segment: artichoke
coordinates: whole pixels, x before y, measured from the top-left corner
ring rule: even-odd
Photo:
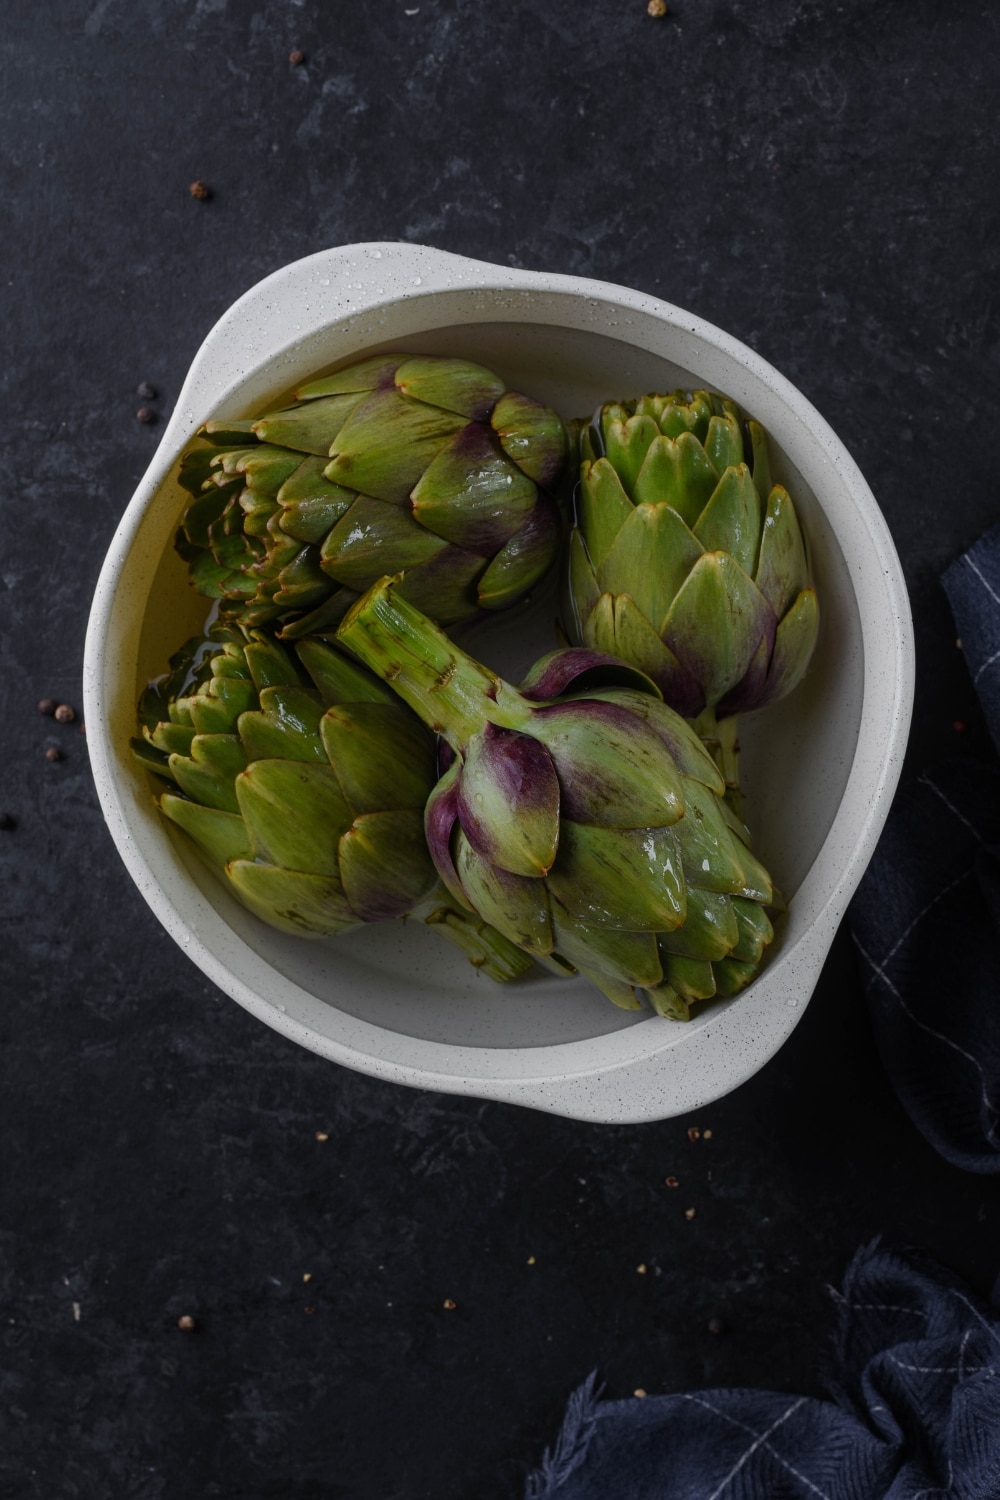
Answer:
[[[454,758],[429,799],[425,818],[428,843],[440,876],[453,896],[529,953],[566,971],[578,970],[622,1008],[641,1009],[645,997],[659,1014],[687,1019],[691,1002],[735,994],[752,979],[774,934],[767,909],[779,903],[770,877],[748,847],[748,833],[724,801],[725,782],[690,724],[663,703],[655,685],[641,673],[602,653],[571,648],[553,653],[537,664],[518,691],[464,653],[402,596],[398,579],[384,579],[350,610],[337,638],[383,679],[450,745]]]
[[[674,393],[601,406],[592,423],[581,430],[581,468],[569,562],[569,634],[576,643],[617,655],[651,676],[671,706],[690,719],[708,712],[707,723],[775,702],[793,689],[806,671],[817,636],[818,608],[802,531],[789,492],[771,482],[766,433],[756,421],[745,421],[732,400],[704,391]]]
[[[406,570],[406,596],[441,623],[452,625],[510,606],[540,581],[557,555],[562,523],[555,493],[566,470],[567,433],[557,413],[512,390],[486,368],[462,360],[397,354],[376,356],[298,389],[293,405],[249,421],[210,421],[199,432],[204,440],[183,458],[179,480],[192,496],[176,540],[196,589],[223,602],[222,614],[250,627],[281,621],[285,638],[331,629],[358,595],[389,570]]]
[[[239,900],[272,927],[298,935],[326,937],[362,923],[408,915],[422,903],[431,909],[426,919],[463,949],[472,962],[496,979],[516,978],[530,967],[530,961],[497,933],[451,908],[440,886],[423,834],[423,808],[437,775],[434,738],[381,682],[327,642],[305,638],[291,651],[266,632],[215,623],[202,638],[191,639],[171,661],[171,674],[148,687],[138,707],[143,734],[131,743],[139,763],[172,785],[157,798],[160,810],[194,840]]]

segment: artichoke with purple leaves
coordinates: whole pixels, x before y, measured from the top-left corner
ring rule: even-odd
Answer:
[[[180,482],[192,496],[176,540],[196,589],[222,601],[221,615],[251,627],[279,623],[284,639],[332,629],[358,595],[388,571],[406,571],[406,596],[435,619],[450,626],[512,605],[542,580],[557,554],[562,528],[557,492],[564,478],[568,453],[567,433],[557,413],[512,390],[490,370],[461,359],[390,354],[370,358],[297,389],[293,404],[253,420],[207,422],[181,464]]]
[[[737,994],[757,973],[774,932],[767,911],[780,903],[767,872],[749,850],[746,830],[724,800],[725,782],[690,724],[663,703],[655,685],[641,673],[600,652],[567,649],[542,658],[518,691],[466,654],[404,598],[397,578],[375,585],[344,619],[336,638],[385,681],[450,746],[454,758],[429,799],[426,815],[427,844],[450,894],[528,952],[566,972],[579,971],[622,1008],[640,1009],[645,998],[659,1014],[686,1019],[692,1002]]]
[[[806,671],[816,642],[819,614],[805,542],[792,499],[782,485],[772,484],[766,436],[758,422],[745,420],[733,401],[706,391],[678,392],[601,406],[592,423],[581,427],[581,469],[569,558],[569,633],[574,643],[609,652],[639,667],[657,683],[667,703],[689,719],[701,716],[706,737],[715,737],[723,719],[779,701],[797,685]]]
[[[216,624],[172,658],[170,674],[147,688],[138,708],[142,734],[131,743],[139,764],[170,784],[157,799],[162,813],[191,837],[240,902],[271,926],[296,935],[322,937],[362,924],[420,912],[432,927],[454,941],[477,967],[499,981],[518,977],[531,967],[529,958],[483,922],[453,908],[441,888],[423,836],[423,808],[438,773],[433,737],[383,684],[327,642],[307,638],[289,650],[266,631]]]

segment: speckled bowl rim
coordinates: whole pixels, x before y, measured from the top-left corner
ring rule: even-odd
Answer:
[[[898,781],[912,710],[914,667],[913,627],[901,565],[879,507],[845,447],[803,395],[754,351],[689,312],[629,289],[593,280],[496,266],[425,247],[387,242],[331,248],[285,266],[249,290],[215,325],[196,356],[158,448],[112,540],[95,592],[85,648],[84,707],[93,775],[108,829],[129,872],[168,933],[215,984],[271,1028],[332,1061],[404,1085],[514,1102],[578,1119],[614,1123],[660,1119],[695,1109],[735,1088],[763,1066],[789,1036],[814,988],[842,916],[874,849]],[[408,303],[416,330],[427,329],[426,307],[455,291],[476,293],[485,308],[479,317],[445,321],[525,322],[543,292],[561,307],[558,325],[606,333],[609,312],[670,326],[671,358],[749,407],[767,427],[770,411],[789,413],[782,446],[801,471],[835,474],[842,498],[835,514],[824,504],[854,584],[865,643],[863,701],[857,748],[837,816],[794,901],[798,939],[786,945],[737,1005],[721,1007],[697,1029],[665,1026],[658,1017],[609,1035],[547,1046],[490,1048],[437,1042],[401,1034],[338,1011],[337,1037],[322,1034],[313,1020],[329,1022],[329,1006],[268,966],[219,917],[206,923],[204,903],[189,883],[158,870],[150,835],[132,819],[115,775],[122,751],[109,741],[105,711],[116,666],[112,640],[118,584],[146,512],[196,427],[237,390],[252,410],[254,383],[279,362],[300,360],[303,345],[321,337],[362,348],[383,341],[370,315]],[[308,330],[294,325],[305,301],[310,305]],[[268,972],[268,995],[261,994],[261,964]]]

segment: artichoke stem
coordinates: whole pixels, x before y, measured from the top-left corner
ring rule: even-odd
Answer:
[[[430,728],[443,736],[456,751],[463,751],[471,739],[493,721],[511,725],[511,719],[527,722],[531,713],[530,705],[517,701],[499,680],[455,645],[444,632],[399,594],[398,587],[402,574],[381,579],[351,608],[338,630],[336,639],[393,688]],[[502,690],[505,710],[498,710],[496,700]]]
[[[424,918],[425,924],[457,946],[475,968],[498,983],[508,983],[522,978],[535,967],[533,957],[517,947],[495,929],[472,913],[464,912],[453,906],[437,908]]]
[[[737,715],[729,715],[719,720],[713,706],[707,706],[693,722],[695,730],[711,754],[726,783],[725,801],[739,819],[743,821],[743,806],[739,775],[739,744]]]

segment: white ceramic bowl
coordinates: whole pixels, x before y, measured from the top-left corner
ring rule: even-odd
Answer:
[[[842,444],[805,398],[755,353],[693,315],[637,292],[589,280],[497,267],[414,245],[384,243],[335,248],[291,264],[251,289],[222,317],[198,352],[159,447],[113,539],[96,592],[85,651],[85,714],[94,776],[110,832],[135,882],[167,930],[217,986],[276,1030],[333,1061],[398,1083],[519,1103],[581,1119],[609,1122],[652,1120],[690,1111],[743,1083],[782,1045],[803,1012],[848,901],[873,851],[898,778],[911,713],[914,642],[900,563],[875,500]],[[791,902],[772,960],[747,992],[685,1024],[620,1012],[582,981],[547,978],[517,987],[494,986],[416,923],[379,924],[330,941],[308,942],[272,931],[243,910],[153,806],[150,785],[128,755],[138,692],[203,618],[204,604],[190,590],[171,543],[186,497],[175,481],[178,459],[199,424],[211,417],[254,415],[308,376],[383,348],[463,355],[497,369],[508,381],[569,415],[589,414],[600,400],[683,386],[710,386],[731,396],[769,430],[775,474],[794,494],[809,535],[822,605],[822,637],[807,681],[785,703],[743,720],[743,777],[756,848]],[[541,600],[473,637],[473,645],[494,668],[516,675],[554,643],[551,602]]]

